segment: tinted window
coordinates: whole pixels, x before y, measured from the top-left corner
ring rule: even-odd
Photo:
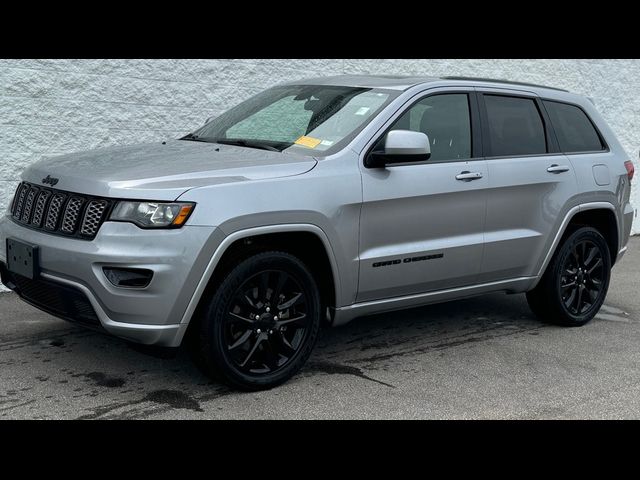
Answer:
[[[547,152],[544,125],[534,100],[530,99],[489,95],[483,95],[488,119],[488,129],[491,156],[509,156],[535,154],[542,154]]]
[[[585,113],[579,108],[575,106],[557,102],[549,101],[543,101],[548,113],[561,149],[564,152],[572,152],[595,151],[603,150],[604,147],[598,134],[593,125]]]
[[[431,146],[431,155],[430,160],[435,161],[463,159],[471,158],[471,130],[468,98],[467,94],[445,94],[427,97],[418,102],[408,109],[395,123],[391,130],[403,129],[422,132],[428,135]]]

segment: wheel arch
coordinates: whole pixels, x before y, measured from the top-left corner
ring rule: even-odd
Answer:
[[[619,249],[619,240],[620,238],[618,216],[614,205],[608,202],[592,202],[577,205],[570,209],[565,216],[544,259],[542,264],[537,272],[536,279],[530,287],[532,289],[537,285],[562,241],[576,229],[582,226],[589,226],[597,229],[603,235],[609,247],[612,267],[615,263]]]
[[[192,324],[192,319],[196,317],[208,290],[215,287],[218,282],[233,264],[251,255],[267,248],[276,249],[280,246],[286,245],[282,250],[290,252],[296,248],[286,248],[287,243],[280,242],[284,238],[289,237],[289,247],[293,240],[298,240],[305,238],[314,242],[303,260],[310,267],[319,284],[324,305],[328,307],[334,307],[340,300],[340,278],[337,261],[328,237],[320,227],[312,224],[282,224],[278,225],[249,228],[237,231],[225,237],[213,254],[181,320],[181,324]],[[324,254],[324,258],[320,256],[313,258],[316,253]],[[320,270],[315,269],[318,265],[322,265]],[[191,329],[187,327],[184,334]]]

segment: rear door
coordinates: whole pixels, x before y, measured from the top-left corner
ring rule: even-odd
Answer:
[[[570,160],[560,151],[546,111],[540,99],[534,93],[490,88],[477,88],[489,181],[485,235],[485,246],[479,282],[484,282],[536,275],[535,268],[548,245],[556,229],[568,210],[571,198],[577,194],[576,178]]]

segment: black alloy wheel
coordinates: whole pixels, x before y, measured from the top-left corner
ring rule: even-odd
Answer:
[[[248,374],[261,374],[273,372],[285,366],[293,358],[303,345],[309,329],[308,309],[305,294],[296,280],[286,272],[281,270],[265,270],[254,275],[243,283],[235,292],[226,318],[224,330],[225,342],[228,354],[238,369]]]
[[[565,237],[552,258],[537,286],[526,294],[528,303],[534,313],[543,321],[564,326],[581,326],[587,323],[597,314],[605,299],[609,285],[612,260],[607,242],[599,231],[590,227],[578,227]]]
[[[246,390],[257,390],[271,388],[284,382],[300,370],[310,355],[318,337],[321,321],[321,307],[320,294],[313,275],[302,261],[289,253],[272,251],[256,254],[240,262],[226,276],[216,288],[207,306],[201,312],[194,351],[197,362],[207,373],[235,388]]]
[[[596,303],[601,294],[604,283],[604,267],[603,254],[598,245],[589,240],[582,240],[572,245],[571,254],[567,255],[562,271],[560,287],[562,300],[567,310],[575,316],[586,314]]]

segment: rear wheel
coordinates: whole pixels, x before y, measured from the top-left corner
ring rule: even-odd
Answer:
[[[265,252],[253,256],[243,261],[228,274],[209,303],[201,320],[198,346],[199,362],[209,373],[234,387],[247,390],[255,390],[271,388],[286,381],[298,371],[307,360],[317,340],[321,317],[320,296],[313,276],[304,264],[294,256],[283,252]]]
[[[611,259],[607,242],[597,230],[583,226],[568,236],[553,257],[538,285],[531,291],[527,293],[527,300],[533,312],[542,320],[565,326],[581,326],[587,323],[597,314],[605,299],[610,281]]]

